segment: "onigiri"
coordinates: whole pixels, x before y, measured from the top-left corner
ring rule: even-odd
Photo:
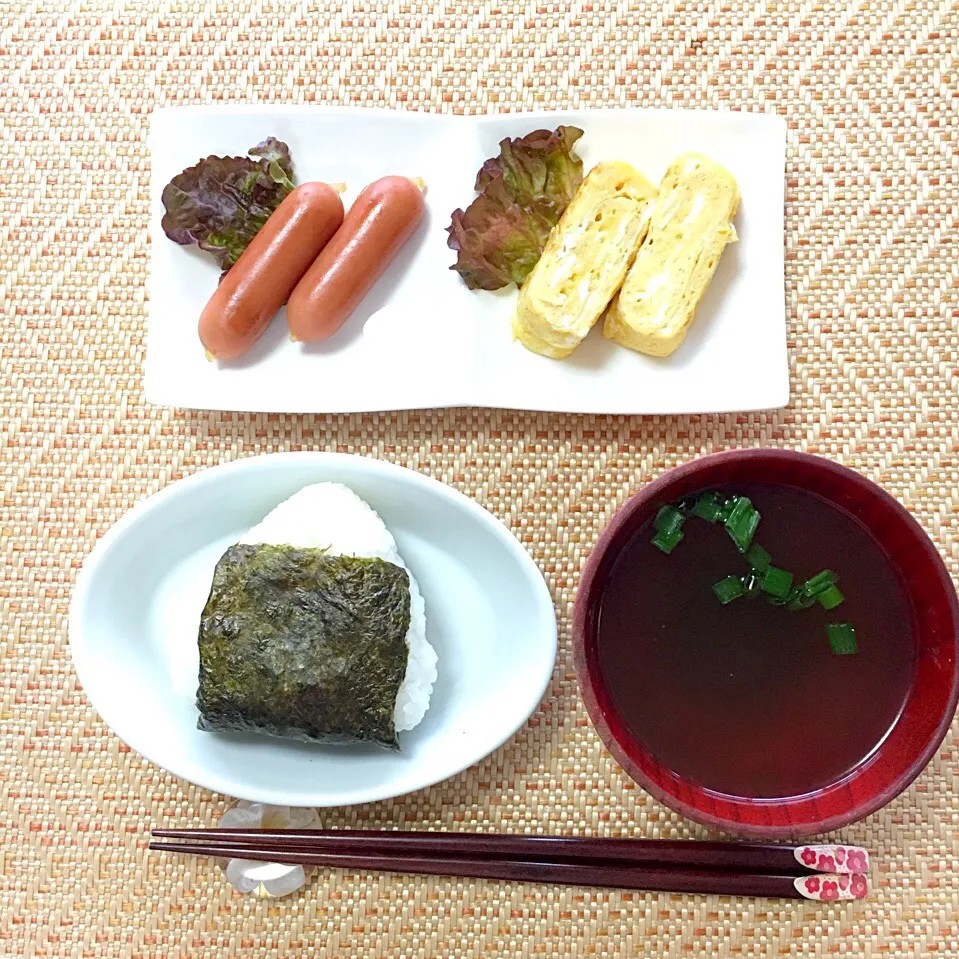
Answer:
[[[411,730],[421,722],[428,708],[433,687],[437,677],[437,654],[427,639],[425,605],[418,584],[398,551],[394,538],[380,517],[369,505],[347,486],[331,481],[307,486],[277,506],[259,523],[240,539],[240,544],[288,546],[300,549],[325,549],[329,555],[363,558],[378,558],[403,568],[409,576],[410,602],[410,623],[406,638],[409,654],[406,673],[397,695],[394,718],[397,731]]]

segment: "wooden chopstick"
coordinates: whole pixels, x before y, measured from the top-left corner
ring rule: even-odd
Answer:
[[[346,830],[157,829],[152,832],[154,838],[202,841],[207,844],[225,844],[243,848],[386,857],[401,856],[463,858],[533,859],[542,862],[591,862],[595,864],[677,866],[797,876],[817,871],[814,867],[802,862],[796,851],[820,847],[738,842],[630,839],[462,833]],[[833,863],[828,872],[843,872],[841,865]],[[865,857],[868,871],[868,856],[857,847],[851,847]]]
[[[863,875],[818,874],[801,861],[803,850],[834,850],[841,847],[799,847],[767,844],[450,833],[330,830],[160,830],[155,830],[149,848],[154,851],[364,871],[419,874],[658,891],[797,898],[862,898],[869,888]],[[857,863],[869,866],[864,849],[842,847],[846,853],[855,850]]]
[[[796,886],[803,878],[793,876],[697,869],[683,866],[630,865],[573,861],[547,861],[434,856],[385,856],[308,852],[291,848],[277,849],[256,848],[248,845],[198,844],[179,842],[150,843],[152,850],[283,863],[369,872],[384,872],[501,880],[683,893],[716,893],[729,895],[786,898],[808,898]]]

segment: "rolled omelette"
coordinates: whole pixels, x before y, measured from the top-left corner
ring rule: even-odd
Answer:
[[[528,349],[548,357],[559,359],[570,355],[597,321],[622,283],[630,263],[646,234],[650,209],[656,194],[656,188],[630,165],[619,161],[600,163],[592,169],[579,188],[556,227],[551,232],[542,256],[520,290],[513,322],[513,334]]]
[[[667,171],[652,209],[648,232],[605,319],[604,335],[622,345],[649,355],[667,356],[679,347],[693,321],[696,309],[713,275],[726,245],[738,239],[732,221],[738,209],[740,196],[736,181],[723,167],[701,155],[689,154],[676,159]]]

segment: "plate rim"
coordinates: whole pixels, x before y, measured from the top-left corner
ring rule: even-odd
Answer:
[[[521,730],[542,702],[552,680],[558,653],[558,625],[555,605],[544,575],[532,556],[506,524],[470,496],[431,476],[386,460],[358,454],[322,451],[284,451],[251,455],[199,469],[168,484],[157,492],[141,498],[101,535],[83,561],[72,588],[67,619],[69,649],[75,673],[87,702],[114,736],[158,768],[184,782],[221,794],[254,802],[321,808],[334,808],[386,800],[418,792],[465,772],[504,746]],[[262,468],[282,471],[287,463],[315,464],[319,473],[326,464],[362,461],[362,469],[388,477],[400,477],[456,504],[493,532],[518,559],[525,569],[537,618],[542,620],[545,651],[537,672],[538,680],[516,721],[505,727],[493,744],[479,755],[470,754],[442,774],[419,777],[416,785],[396,791],[388,786],[366,786],[344,798],[309,793],[307,786],[296,794],[264,784],[254,789],[238,788],[218,773],[186,777],[155,757],[153,747],[138,734],[129,736],[118,731],[124,726],[122,715],[108,706],[105,712],[101,709],[104,699],[101,695],[96,703],[90,691],[102,689],[96,678],[96,664],[89,646],[83,640],[83,620],[89,608],[97,573],[113,550],[144,517],[173,499],[231,473]],[[319,474],[315,482],[324,482]]]

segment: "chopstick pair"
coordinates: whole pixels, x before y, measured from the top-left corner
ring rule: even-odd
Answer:
[[[333,830],[158,829],[152,832],[151,850],[329,868],[590,886],[636,890],[814,899],[822,901],[864,898],[868,893],[869,854],[863,848],[843,845],[788,845],[682,840],[648,840],[455,833]]]

